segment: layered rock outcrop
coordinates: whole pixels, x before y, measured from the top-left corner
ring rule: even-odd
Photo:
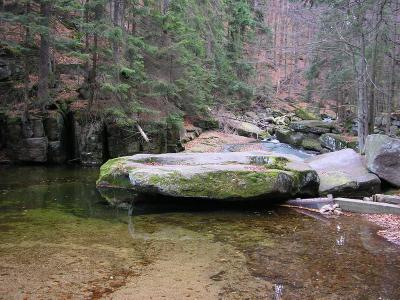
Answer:
[[[117,120],[100,118],[100,116],[89,116],[84,112],[80,110],[61,113],[55,110],[49,110],[40,116],[32,117],[25,120],[21,115],[13,116],[6,114],[0,114],[0,151],[5,152],[10,161],[61,164],[68,161],[79,162],[84,165],[100,165],[108,159],[126,155],[131,155],[139,153],[153,153],[178,152],[184,150],[184,143],[193,139],[201,133],[201,129],[194,126],[187,128],[173,124],[152,122],[141,124],[149,139],[149,142],[145,141],[135,125],[120,124]]]

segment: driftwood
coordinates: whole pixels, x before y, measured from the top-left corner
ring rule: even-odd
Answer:
[[[142,136],[147,143],[151,142],[150,141],[146,134],[143,130],[139,124],[136,124],[136,126]]]

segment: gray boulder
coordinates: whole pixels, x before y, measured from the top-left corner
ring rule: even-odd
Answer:
[[[316,172],[300,159],[290,155],[273,154],[265,151],[257,151],[253,152],[199,153],[176,153],[156,155],[142,154],[110,160],[101,167],[100,176],[96,184],[105,196],[109,195],[107,191],[123,188],[132,193],[151,193],[183,198],[230,199],[250,199],[259,198],[267,200],[286,199],[299,195],[312,196],[318,193],[319,180]],[[112,197],[105,197],[115,204],[116,200]]]
[[[257,138],[263,135],[264,131],[256,125],[253,124],[248,122],[231,119],[227,119],[226,122],[226,126],[236,131],[239,135],[248,137],[252,137]]]
[[[314,120],[302,120],[304,121],[300,121],[292,122],[289,127],[295,131],[297,131],[307,133],[322,134],[332,132],[336,130],[334,125],[335,124],[322,121]]]
[[[23,139],[20,144],[16,152],[16,156],[17,160],[25,162],[47,162],[47,156],[48,140],[45,136],[40,138],[33,138]]]
[[[335,152],[327,153],[310,158],[305,161],[309,163],[311,168],[315,170],[319,175],[320,181],[319,191],[321,195],[333,194],[335,196],[349,196],[360,197],[367,196],[378,193],[380,190],[380,180],[375,174],[369,173],[364,164],[362,156],[351,149],[346,149]]]
[[[321,135],[320,140],[322,146],[332,151],[337,151],[348,148],[358,151],[358,142],[356,137],[346,138],[340,135],[332,133],[329,133]]]
[[[367,137],[365,150],[366,154],[367,166],[370,171],[376,174],[381,178],[394,185],[400,188],[400,139],[391,138],[385,135],[374,134]]]
[[[301,144],[304,138],[305,138],[305,134],[300,132],[295,131],[282,128],[277,128],[275,132],[277,138],[281,143],[285,143],[291,145],[297,146],[301,146]]]

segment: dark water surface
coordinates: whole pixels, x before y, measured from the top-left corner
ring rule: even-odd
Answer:
[[[231,205],[227,208],[203,204],[185,206],[167,203],[138,204],[130,209],[131,217],[126,210],[109,207],[95,189],[96,169],[45,167],[1,167],[0,172],[0,299],[84,299],[110,298],[115,299],[337,299],[400,299],[400,249],[375,235],[377,228],[358,217],[341,217],[337,219],[317,219],[285,208],[259,207],[247,208]]]

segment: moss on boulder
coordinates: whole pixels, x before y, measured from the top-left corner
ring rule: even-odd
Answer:
[[[332,133],[327,133],[322,135],[321,134],[320,141],[322,146],[332,151],[337,151],[348,148],[358,151],[358,142],[357,137],[345,137],[341,135]]]
[[[118,188],[130,190],[133,194],[140,193],[148,193],[185,198],[201,198],[227,200],[232,199],[248,199],[259,198],[267,200],[276,199],[285,199],[299,195],[315,196],[318,190],[319,180],[317,174],[298,158],[288,155],[279,155],[261,151],[253,152],[201,153],[184,153],[153,155],[142,154],[110,160],[102,166],[97,185],[101,189]]]
[[[303,120],[320,120],[320,117],[302,108],[297,108],[295,111],[295,116]]]
[[[320,152],[323,149],[319,140],[314,138],[310,138],[308,137],[304,139],[301,144],[302,147],[307,150],[311,150]]]

